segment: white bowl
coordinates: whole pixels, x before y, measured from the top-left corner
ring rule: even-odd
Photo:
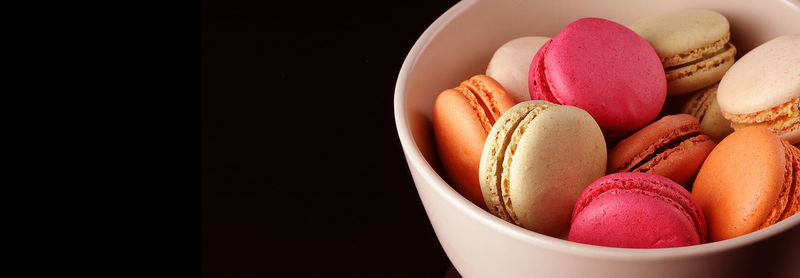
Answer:
[[[564,1],[474,0],[459,2],[433,22],[416,42],[404,62],[397,80],[394,103],[395,119],[400,140],[413,178],[425,209],[443,249],[458,272],[465,277],[736,277],[756,275],[760,277],[800,277],[800,215],[795,215],[767,228],[733,239],[687,247],[656,249],[632,249],[603,247],[575,243],[539,234],[508,223],[475,206],[453,189],[435,170],[439,168],[432,139],[431,114],[435,97],[442,90],[453,87],[475,74],[483,73],[495,49],[510,39],[527,35],[554,36],[569,23],[583,17],[601,17],[627,25],[639,18],[684,8],[709,8],[724,14],[730,20],[732,41],[739,50],[738,57],[760,44],[779,35],[800,33],[800,0],[737,1],[688,0],[661,2],[626,0],[605,1],[575,0]]]

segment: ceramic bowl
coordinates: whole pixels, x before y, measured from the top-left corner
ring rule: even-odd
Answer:
[[[484,73],[494,50],[507,41],[520,36],[535,35],[553,37],[570,22],[585,17],[598,17],[628,24],[640,18],[685,8],[708,8],[722,13],[730,20],[732,41],[739,51],[738,57],[760,44],[779,35],[800,33],[800,0],[741,1],[726,1],[699,0],[659,1],[616,0],[610,1],[575,0],[559,1],[529,0],[474,0],[459,2],[434,21],[414,44],[403,64],[396,83],[394,105],[395,119],[399,138],[419,195],[439,241],[454,267],[464,277],[737,277],[747,276],[768,277],[800,277],[800,213],[764,229],[732,239],[687,247],[656,249],[634,249],[602,247],[576,243],[539,234],[506,222],[474,205],[455,191],[439,174],[440,167],[436,157],[431,126],[432,105],[438,93],[457,84],[475,74]]]

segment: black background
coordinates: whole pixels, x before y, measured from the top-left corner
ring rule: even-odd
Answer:
[[[393,112],[394,87],[402,62],[415,41],[430,24],[457,1],[319,1],[216,1],[202,1],[201,85],[202,89],[202,221],[201,227],[202,273],[204,277],[318,276],[443,277],[451,265],[435,236],[415,189],[397,136]]]

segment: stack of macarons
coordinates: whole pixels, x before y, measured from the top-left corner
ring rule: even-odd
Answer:
[[[626,26],[603,18],[581,18],[567,25],[554,37],[528,36],[516,38],[498,47],[484,72],[439,93],[433,108],[433,133],[446,180],[467,199],[501,219],[541,234],[587,244],[629,248],[660,248],[685,246],[728,239],[762,229],[800,212],[800,150],[792,144],[800,144],[800,35],[787,35],[772,39],[735,59],[738,50],[732,45],[728,19],[714,10],[680,10],[638,20]],[[675,111],[666,110],[666,105],[680,108]]]

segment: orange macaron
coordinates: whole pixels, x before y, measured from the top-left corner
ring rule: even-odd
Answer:
[[[494,123],[500,116],[504,112],[516,104],[512,97],[497,81],[486,75],[475,75],[454,88],[445,90],[439,94],[434,104],[433,113],[433,129],[437,150],[448,179],[456,190],[472,202],[482,208],[486,208],[479,181],[479,165],[482,151],[486,138]]]
[[[710,241],[718,241],[732,238],[762,229],[791,216],[800,211],[800,151],[785,140],[781,139],[764,127],[747,127],[736,131],[724,139],[713,149],[700,169],[693,185],[692,194],[706,216]]]
[[[712,139],[703,133],[698,119],[691,115],[685,114],[678,114],[665,116],[643,128],[621,141],[609,151],[608,158],[607,173],[630,172],[642,172],[660,175],[668,178],[687,189],[691,189],[691,181],[715,145]]]

